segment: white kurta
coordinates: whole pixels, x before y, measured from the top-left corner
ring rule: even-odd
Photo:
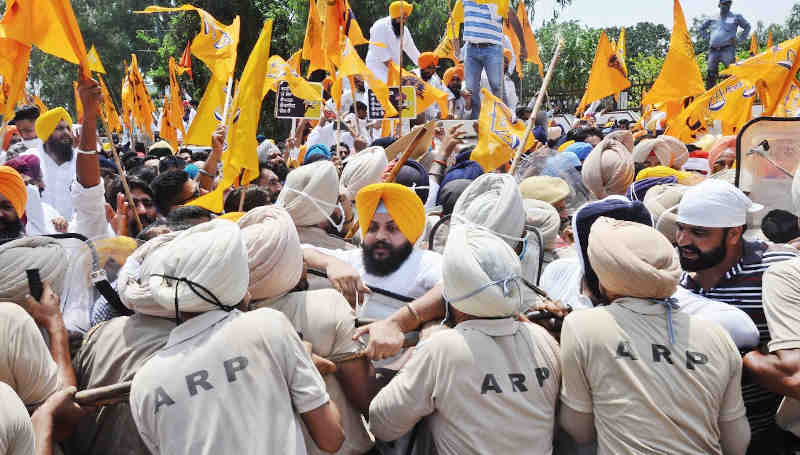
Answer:
[[[400,59],[401,54],[400,43],[400,39],[394,32],[392,25],[391,18],[387,16],[375,22],[370,30],[370,41],[384,44],[387,47],[380,47],[370,43],[365,62],[368,68],[373,74],[384,82],[388,82],[388,68],[385,63],[391,59],[396,65],[401,65]],[[417,66],[420,53],[415,44],[408,27],[404,27],[403,49],[412,62]]]
[[[24,155],[32,154],[38,157],[40,161],[40,166],[45,187],[42,193],[42,201],[51,205],[67,220],[71,219],[73,214],[73,205],[70,190],[70,186],[76,178],[76,167],[77,151],[73,151],[73,156],[71,160],[59,165],[45,152],[43,148],[38,148],[34,149],[29,149]]]

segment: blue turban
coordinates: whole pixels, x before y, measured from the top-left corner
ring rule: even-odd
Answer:
[[[443,187],[451,181],[464,179],[469,180],[474,180],[484,173],[483,168],[477,162],[468,160],[467,161],[463,161],[451,167],[447,172],[441,182],[440,187]]]
[[[564,152],[571,152],[575,154],[579,158],[581,162],[585,161],[588,156],[593,149],[594,148],[591,144],[583,142],[576,142],[568,147]]]
[[[423,203],[426,204],[429,193],[429,182],[428,173],[425,167],[418,162],[413,160],[407,160],[396,176],[395,182],[401,184],[414,190]]]
[[[185,166],[184,170],[191,179],[195,179],[199,173],[199,169],[196,165],[192,164],[189,164]]]
[[[648,190],[655,186],[669,184],[673,184],[677,183],[677,179],[674,175],[668,177],[654,178],[647,178],[633,183],[629,188],[626,194],[627,198],[632,201],[643,201]]]
[[[312,163],[316,161],[325,160],[330,160],[332,156],[330,149],[326,146],[322,144],[316,144],[309,149],[306,153],[304,159],[303,164],[308,164]]]

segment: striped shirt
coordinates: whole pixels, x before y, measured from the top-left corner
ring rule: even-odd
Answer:
[[[754,242],[744,241],[743,253],[740,259],[713,288],[704,289],[692,279],[688,273],[682,273],[681,286],[696,294],[735,306],[749,315],[759,330],[761,344],[766,344],[770,338],[762,303],[762,275],[772,264],[796,258],[798,254],[794,248],[767,244],[762,242]],[[753,440],[771,433],[775,426],[775,414],[782,398],[781,396],[768,391],[756,383],[745,374],[742,383],[742,392],[752,433]]]
[[[464,0],[463,4],[464,10],[464,24],[463,41],[466,43],[485,43],[503,45],[503,30],[502,19],[497,12],[497,6],[492,4],[477,3],[475,0]]]

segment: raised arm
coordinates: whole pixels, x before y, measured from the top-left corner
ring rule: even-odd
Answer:
[[[101,90],[97,82],[92,79],[81,79],[79,83],[78,92],[84,107],[83,127],[78,146],[79,152],[76,161],[76,179],[85,188],[91,188],[101,184],[99,160],[97,156],[97,128],[96,130],[98,108],[101,95]]]

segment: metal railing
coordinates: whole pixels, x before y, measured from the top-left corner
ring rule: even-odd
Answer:
[[[580,89],[558,90],[560,89],[551,90],[548,96],[548,102],[551,107],[557,113],[575,113],[584,94],[585,89]],[[634,84],[626,90],[627,94],[627,105],[624,109],[637,111],[641,111],[641,102],[645,93],[652,86],[653,82],[647,82]],[[601,106],[598,110],[604,109],[610,111],[621,110],[618,102],[612,97],[607,97],[601,101]]]

